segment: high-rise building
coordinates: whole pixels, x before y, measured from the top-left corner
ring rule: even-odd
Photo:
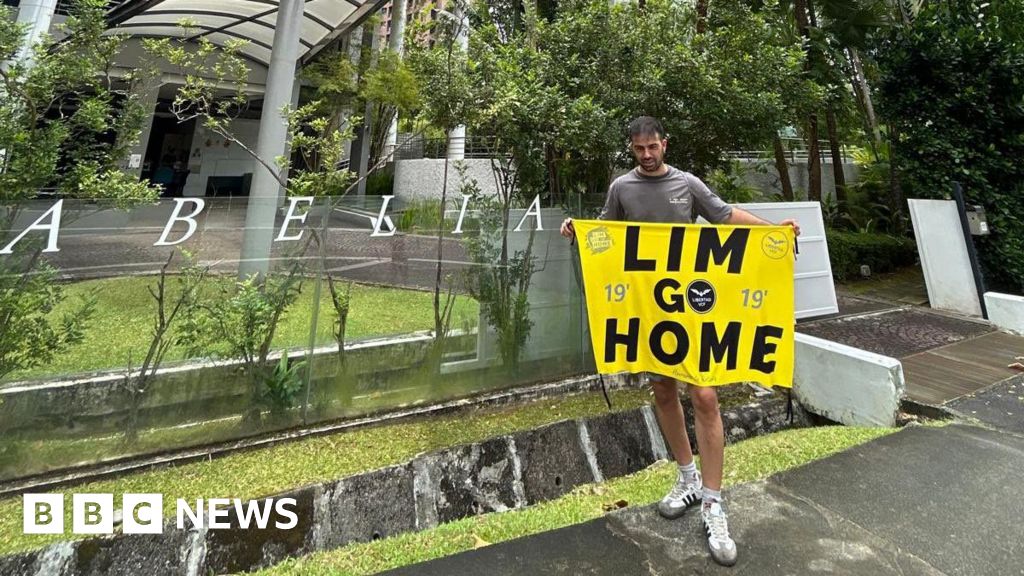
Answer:
[[[406,19],[407,25],[418,19],[421,21],[427,20],[432,21],[436,19],[438,10],[443,10],[445,6],[445,0],[438,0],[434,1],[426,0],[404,0],[407,2]],[[379,12],[382,18],[381,25],[378,33],[381,40],[381,45],[388,45],[390,41],[392,29],[392,15],[394,12],[393,2],[388,2]]]

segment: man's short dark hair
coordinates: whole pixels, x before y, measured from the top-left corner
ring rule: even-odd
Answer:
[[[655,118],[648,116],[640,116],[631,122],[628,129],[630,140],[638,136],[654,136],[661,140],[665,139],[665,132],[660,122]]]

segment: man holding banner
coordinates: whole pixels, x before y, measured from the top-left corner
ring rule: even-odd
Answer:
[[[676,519],[699,500],[711,557],[720,565],[734,565],[737,558],[736,544],[730,536],[721,493],[724,450],[724,434],[715,385],[749,381],[791,387],[794,319],[793,284],[793,254],[799,227],[795,220],[784,220],[778,227],[722,200],[696,177],[663,163],[668,142],[661,124],[652,117],[639,117],[629,125],[630,146],[639,166],[612,182],[600,221],[564,221],[560,232],[568,238],[580,237],[580,252],[592,340],[599,373],[645,373],[652,385],[659,424],[678,465],[677,482],[657,506],[661,516]],[[686,382],[694,411],[698,450],[702,456],[700,472],[695,465],[678,394],[678,382]],[[692,226],[698,214],[713,223],[731,226]]]

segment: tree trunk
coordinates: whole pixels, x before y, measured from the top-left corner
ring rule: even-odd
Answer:
[[[780,182],[783,198],[787,201],[792,201],[795,199],[791,180],[789,176],[789,167],[782,144],[781,140],[776,133],[773,138],[773,143],[776,168],[779,174]]]
[[[821,201],[821,157],[818,140],[818,119],[816,113],[809,114],[807,139],[808,141],[808,171],[809,175],[808,190],[808,199],[812,201]]]
[[[440,302],[440,294],[442,279],[443,244],[444,236],[444,219],[445,203],[447,199],[447,184],[449,160],[446,154],[444,164],[442,190],[440,202],[437,238],[437,257],[433,304],[434,309],[435,329],[435,342],[441,342],[445,336],[441,313]],[[446,143],[450,146],[451,142],[451,132],[449,129]]]
[[[870,87],[864,74],[863,67],[859,54],[855,48],[848,49],[850,60],[854,70],[855,86],[855,91],[859,96],[863,104],[873,140],[876,150],[881,146],[882,142],[880,130],[873,106]]]
[[[890,188],[890,197],[891,207],[902,212],[903,206],[902,193],[897,165],[897,155],[898,149],[899,133],[897,125],[893,124],[889,126],[889,150]]]
[[[826,111],[827,129],[832,161],[835,187],[836,201],[841,202],[846,202],[846,182],[843,167],[843,160],[838,137],[836,121],[834,112],[830,105]]]
[[[696,33],[700,34],[706,31],[706,27],[708,14],[709,2],[711,0],[697,0],[696,5]]]
[[[821,178],[820,155],[818,144],[818,122],[816,113],[811,112],[808,118],[808,132],[807,136],[808,150],[808,169],[809,173],[808,196],[811,201],[821,201]],[[794,15],[801,35],[806,43],[805,70],[810,70],[812,64],[813,52],[810,44],[808,0],[794,0]]]
[[[550,197],[553,203],[557,203],[561,201],[560,179],[559,178],[557,161],[558,155],[557,151],[552,144],[545,144],[545,160],[548,176],[548,188]]]

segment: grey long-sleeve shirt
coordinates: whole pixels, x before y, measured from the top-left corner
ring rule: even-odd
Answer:
[[[732,208],[695,176],[668,165],[668,171],[664,176],[652,177],[643,175],[634,169],[614,180],[610,186],[605,206],[598,218],[606,220],[665,223],[693,223],[699,214],[712,223],[727,222],[732,213]]]

